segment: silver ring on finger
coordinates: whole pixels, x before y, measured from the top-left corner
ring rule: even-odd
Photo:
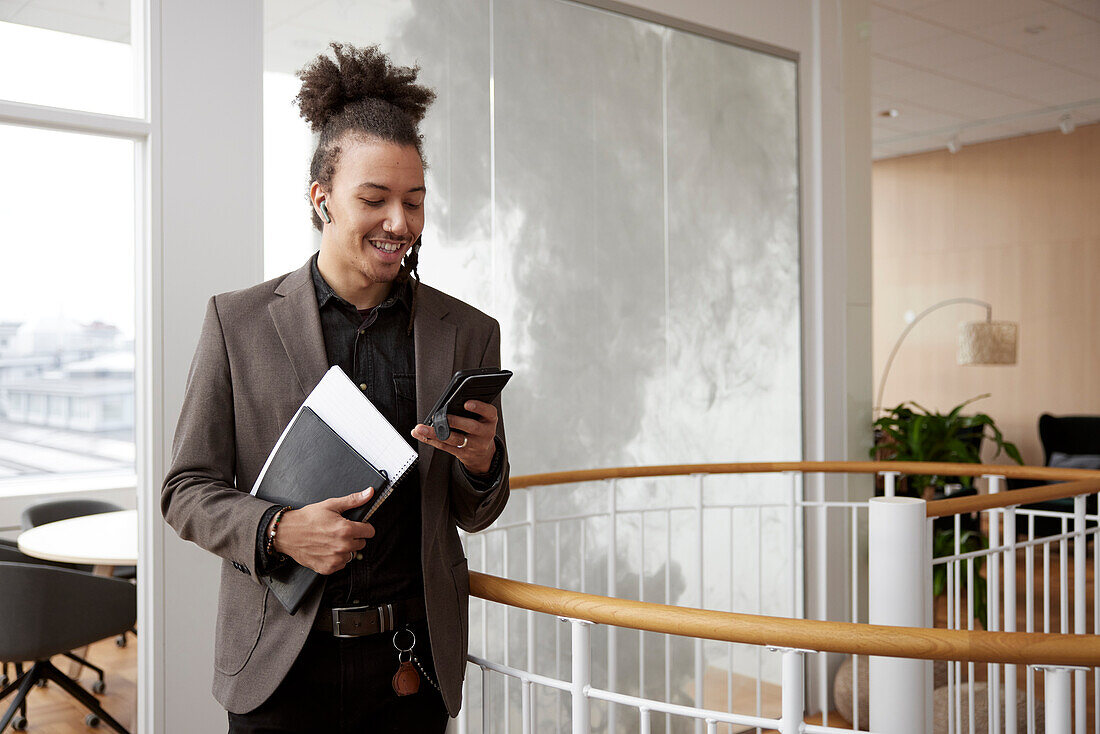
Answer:
[[[354,559],[355,557],[355,552],[353,551],[349,553],[349,557],[347,563],[351,563]]]
[[[468,436],[464,436],[462,442],[455,447],[458,449],[462,449],[466,447],[468,440]]]

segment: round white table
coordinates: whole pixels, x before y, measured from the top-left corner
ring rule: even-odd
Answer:
[[[77,517],[41,525],[23,532],[17,538],[19,550],[29,556],[54,561],[93,565],[97,574],[110,575],[116,565],[136,565],[138,560],[137,510],[125,510]]]

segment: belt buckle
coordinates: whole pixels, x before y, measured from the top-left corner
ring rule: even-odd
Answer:
[[[359,606],[351,607],[335,607],[331,609],[332,619],[332,632],[335,637],[342,638],[354,638],[382,632],[387,632],[395,629],[395,618],[392,604],[388,603],[382,606],[374,607]],[[341,631],[341,612],[366,612],[373,611],[377,614],[379,626],[377,632],[361,632],[348,634]]]

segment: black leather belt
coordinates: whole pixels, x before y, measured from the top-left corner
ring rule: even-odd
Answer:
[[[344,638],[365,636],[394,630],[408,623],[426,619],[423,598],[417,598],[378,606],[353,606],[319,610],[313,626],[314,630],[331,633],[335,636]]]

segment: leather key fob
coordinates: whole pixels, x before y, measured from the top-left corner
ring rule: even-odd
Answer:
[[[399,667],[392,680],[392,685],[395,692],[398,696],[405,696],[417,693],[420,685],[420,677],[411,661],[404,661],[399,664]]]

